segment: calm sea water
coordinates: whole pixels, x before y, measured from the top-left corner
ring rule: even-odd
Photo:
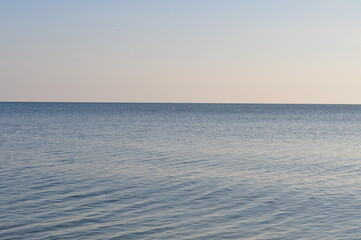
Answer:
[[[231,104],[153,104],[47,103],[0,103],[0,239],[353,239],[361,239],[361,105],[275,105]]]

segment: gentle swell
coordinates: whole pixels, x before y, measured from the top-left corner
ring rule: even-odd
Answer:
[[[184,104],[43,104],[0,103],[0,162],[0,239],[352,239],[357,239],[361,230],[360,146],[361,138],[361,106],[323,105],[246,105]]]

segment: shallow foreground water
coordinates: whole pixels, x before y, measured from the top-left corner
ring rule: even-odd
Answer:
[[[0,103],[0,239],[235,239],[358,239],[361,233],[361,106],[353,105],[268,105],[246,104],[180,104],[22,103]]]

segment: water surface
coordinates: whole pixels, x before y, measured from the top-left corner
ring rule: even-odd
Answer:
[[[275,105],[241,104],[204,104],[58,103],[0,103],[0,239],[358,239],[361,231],[361,105]]]

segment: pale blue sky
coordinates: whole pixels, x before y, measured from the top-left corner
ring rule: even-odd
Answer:
[[[247,1],[193,0],[132,0],[124,1],[64,0],[60,1],[36,0],[29,1],[3,0],[0,4],[0,101],[88,101],[133,102],[205,102],[268,103],[361,103],[361,1],[351,0],[251,0]]]

